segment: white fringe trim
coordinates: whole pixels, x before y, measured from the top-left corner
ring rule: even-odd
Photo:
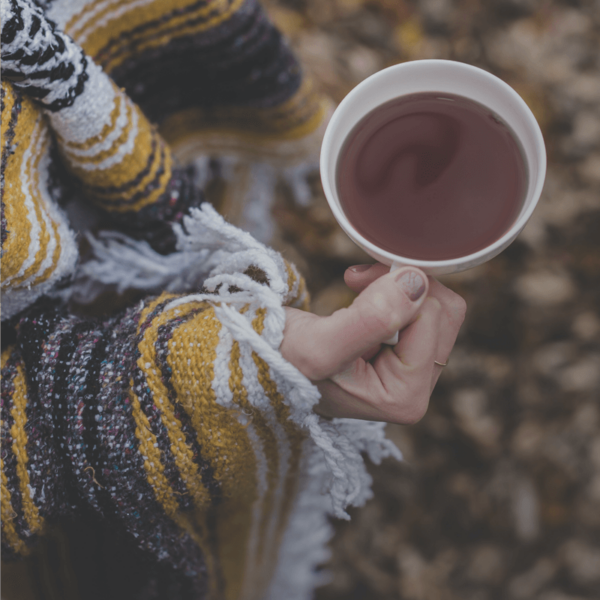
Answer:
[[[159,288],[174,291],[189,290],[191,281],[205,289],[201,292],[183,295],[167,304],[166,311],[191,302],[210,302],[224,327],[246,352],[255,351],[268,365],[272,377],[290,410],[290,418],[309,434],[303,449],[303,466],[296,501],[279,555],[280,559],[266,599],[303,600],[309,598],[312,589],[324,581],[314,568],[329,557],[325,546],[332,534],[326,515],[348,519],[347,506],[361,506],[371,495],[371,481],[361,453],[366,453],[375,464],[389,456],[401,459],[400,451],[384,437],[384,424],[342,419],[329,421],[318,416],[313,409],[320,399],[318,389],[294,366],[283,358],[278,349],[283,337],[285,314],[283,306],[289,299],[286,265],[281,256],[246,233],[229,224],[207,203],[184,219],[184,227],[176,227],[178,252],[167,257],[156,254],[146,243],[129,240],[122,235],[106,234],[98,240],[91,240],[97,259],[84,265],[88,277],[119,287]],[[251,265],[262,269],[269,280],[268,285],[257,282],[243,272]],[[251,325],[258,308],[266,309],[263,332],[260,336]],[[239,311],[244,305],[249,307],[245,314]]]
[[[329,560],[331,553],[327,545],[333,536],[333,529],[328,518],[332,513],[331,499],[322,493],[330,475],[320,452],[310,439],[306,439],[303,450],[303,459],[296,500],[280,547],[278,564],[264,600],[310,600],[314,589],[329,582],[330,577],[329,571],[317,568]],[[332,423],[339,436],[355,447],[353,451],[366,451],[370,459],[377,464],[388,455],[401,460],[400,452],[384,435],[384,424],[350,420],[336,419]],[[361,491],[354,500],[353,506],[361,506],[372,496],[370,476],[364,471]],[[364,470],[364,464],[359,456],[360,463],[354,466],[360,471]]]

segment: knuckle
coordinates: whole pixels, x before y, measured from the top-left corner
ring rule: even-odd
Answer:
[[[374,298],[374,302],[360,306],[360,317],[364,325],[367,330],[376,331],[391,335],[396,332],[397,328],[396,323],[401,322],[402,318],[402,313],[401,308],[394,303],[386,295],[380,294]]]
[[[457,322],[461,324],[464,320],[466,315],[467,307],[466,301],[459,295],[453,292],[452,291],[448,301],[448,308],[450,312]]]
[[[442,308],[442,306],[440,302],[437,298],[429,296],[426,300],[426,305],[428,309],[429,310],[433,312],[437,313],[441,312]]]
[[[303,374],[307,376],[310,380],[319,381],[328,378],[331,374],[330,370],[328,367],[327,357],[315,353],[305,358],[304,367],[302,370]]]
[[[304,352],[300,355],[297,355],[294,364],[307,378],[313,381],[319,381],[328,378],[332,373],[330,372],[329,365],[330,360],[327,352],[322,349],[317,350],[312,347],[311,352]]]

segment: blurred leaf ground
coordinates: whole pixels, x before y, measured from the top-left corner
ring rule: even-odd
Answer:
[[[456,348],[432,398],[430,410],[422,422],[412,427],[388,426],[388,433],[405,453],[406,461],[372,468],[375,497],[347,523],[335,523],[330,584],[318,590],[317,600],[599,600],[600,590],[600,1],[594,0],[268,0],[267,7],[323,90],[338,103],[352,87],[379,69],[402,61],[426,58],[447,58],[479,66],[503,78],[523,96],[542,125],[549,156],[548,176],[540,206],[517,242],[496,259],[471,271],[442,280],[465,297],[470,308]],[[353,301],[341,278],[346,267],[369,260],[336,226],[315,176],[312,205],[302,209],[287,201],[284,189],[276,210],[280,230],[277,246],[306,273],[316,313],[326,314]]]

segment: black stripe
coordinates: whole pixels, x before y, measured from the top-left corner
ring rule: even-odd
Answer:
[[[155,437],[157,446],[160,453],[160,459],[164,469],[164,475],[175,494],[179,506],[183,511],[193,506],[191,497],[177,467],[175,458],[171,449],[171,443],[166,426],[162,423],[161,411],[154,403],[155,399],[147,384],[145,375],[141,369],[136,366],[133,371],[134,388],[140,404],[140,408],[146,416],[151,430]]]
[[[199,1],[182,9],[178,8],[168,13],[163,14],[157,19],[149,21],[127,31],[112,39],[96,54],[95,59],[99,64],[104,64],[124,51],[129,51],[134,43],[143,43],[174,32],[183,27],[207,21],[218,14],[227,10],[229,6],[223,10],[219,9],[218,2],[211,0],[214,6],[213,10],[203,17],[185,20],[183,24],[158,32],[154,33],[153,30],[169,21],[182,15],[192,13],[207,6],[207,0],[199,0]],[[148,36],[135,38],[135,36],[148,31]],[[229,4],[232,4],[233,0],[228,0]]]
[[[38,15],[33,15],[32,20],[29,31],[29,36],[32,37],[38,32],[41,27],[41,20]]]
[[[80,475],[89,481],[89,488],[97,502],[97,507],[105,518],[115,513],[110,499],[110,495],[106,492],[106,485],[99,487],[97,483],[103,485],[100,469],[100,443],[97,436],[97,429],[98,425],[96,418],[99,413],[99,407],[98,400],[101,388],[100,381],[100,371],[106,356],[109,343],[109,337],[106,332],[99,333],[94,331],[99,336],[92,351],[90,359],[85,368],[87,372],[86,377],[85,387],[80,393],[86,405],[83,414],[83,429],[82,436],[84,444],[83,456],[94,471]]]
[[[41,394],[41,386],[54,364],[55,356],[46,355],[46,344],[63,320],[62,312],[56,301],[41,298],[20,317],[17,327],[17,344],[22,357],[27,385],[28,402],[27,407],[28,436],[27,449],[29,464],[30,485],[38,491],[44,490],[45,500],[38,502],[39,513],[45,518],[63,513],[67,503],[62,477],[62,464],[55,445],[55,417],[53,409],[53,399],[45,392]]]
[[[17,0],[12,0],[11,4],[11,8],[13,12],[13,15],[9,21],[2,27],[1,40],[2,45],[11,44],[17,34],[24,29],[24,22],[21,15],[21,10],[16,1]]]
[[[208,111],[212,107],[249,107],[266,108],[275,107],[293,96],[301,86],[302,74],[298,63],[278,31],[273,27],[254,3],[248,2],[243,14],[236,13],[231,19],[207,33],[197,33],[172,40],[160,49],[160,54],[151,50],[142,50],[112,70],[111,75],[116,82],[126,88],[127,92],[151,120],[160,123],[168,114],[191,107],[200,107]]]
[[[28,388],[37,394],[39,390],[38,374],[42,368],[42,358],[44,351],[44,343],[55,329],[64,316],[57,300],[52,300],[46,297],[42,297],[24,313],[18,323],[18,343],[24,362],[27,366]]]
[[[118,200],[104,199],[101,195],[105,193],[120,193],[125,192],[129,189],[136,186],[150,171],[155,158],[158,136],[153,135],[151,151],[147,162],[143,170],[139,172],[135,178],[122,186],[85,186],[86,191],[93,193],[98,193],[101,201],[106,204],[110,203],[121,204],[131,203],[143,196],[145,192],[152,183],[156,185],[158,174],[154,179],[146,188],[144,191],[139,193],[132,198],[125,201],[120,199]],[[161,173],[164,172],[164,164],[165,150],[161,142],[161,166],[158,170],[162,169]]]
[[[52,112],[56,112],[66,107],[72,106],[77,97],[81,95],[85,87],[85,83],[89,78],[87,71],[87,57],[82,53],[81,60],[82,70],[78,77],[76,85],[70,89],[65,97],[60,98],[49,104],[45,104],[45,108]]]
[[[156,356],[156,363],[160,370],[162,381],[168,392],[169,399],[175,410],[175,416],[180,421],[187,445],[193,450],[194,460],[199,466],[203,483],[209,492],[213,503],[218,503],[221,499],[221,487],[219,483],[214,477],[214,470],[211,464],[203,458],[200,444],[197,439],[197,434],[191,423],[191,419],[181,404],[171,381],[172,371],[167,359],[169,352],[168,344],[177,328],[205,310],[205,307],[201,307],[181,317],[176,318],[169,322],[159,327],[155,344]]]
[[[134,389],[138,397],[141,409],[147,417],[151,430],[155,437],[161,454],[161,459],[164,469],[164,474],[177,496],[177,500],[181,508],[185,510],[193,506],[191,497],[184,482],[181,477],[173,454],[171,450],[171,444],[166,427],[162,421],[161,415],[162,411],[155,405],[155,399],[148,386],[145,374],[137,365],[137,359],[142,355],[139,346],[146,332],[151,325],[154,319],[160,315],[170,300],[158,304],[140,327],[140,331],[135,341],[135,357],[133,373]]]
[[[53,415],[55,436],[58,452],[62,466],[69,501],[72,507],[77,506],[76,482],[69,456],[66,439],[68,435],[68,402],[68,386],[72,362],[76,356],[80,333],[86,332],[90,325],[84,322],[78,322],[69,332],[65,333],[61,341],[56,363],[53,392]]]
[[[209,492],[211,499],[211,506],[207,509],[206,522],[210,550],[215,566],[215,572],[217,591],[219,598],[224,596],[225,582],[221,564],[218,560],[217,508],[222,498],[222,490],[219,482],[214,478],[214,469],[210,462],[203,458],[200,444],[198,443],[196,431],[192,425],[191,419],[178,400],[178,397],[171,380],[172,376],[172,371],[167,359],[169,352],[168,343],[177,328],[187,322],[200,313],[205,311],[206,307],[200,307],[159,327],[155,344],[156,354],[156,363],[160,369],[162,381],[168,391],[169,399],[175,409],[175,416],[181,423],[181,428],[185,436],[186,442],[194,454],[194,460],[199,466],[203,484]]]

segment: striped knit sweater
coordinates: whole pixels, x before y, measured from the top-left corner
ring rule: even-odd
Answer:
[[[64,215],[56,205],[66,194],[57,181],[54,145],[84,206],[90,200],[109,213],[133,236],[146,238],[163,251],[172,250],[174,241],[168,222],[179,222],[186,211],[202,202],[202,193],[193,180],[190,169],[175,166],[174,153],[181,164],[201,161],[195,179],[207,184],[207,157],[244,160],[247,176],[242,187],[234,184],[222,210],[240,224],[263,231],[268,220],[268,205],[275,185],[273,167],[288,175],[298,189],[298,175],[316,155],[326,113],[326,103],[314,93],[280,34],[267,20],[255,0],[150,0],[125,2],[53,0],[44,11],[30,0],[2,0],[2,186],[3,318],[15,313],[72,271],[78,254]],[[169,146],[148,117],[161,125]]]
[[[374,462],[399,452],[384,439],[382,424],[322,420],[312,410],[320,395],[314,386],[279,354],[285,320],[284,306],[307,307],[305,284],[293,266],[250,235],[223,220],[210,205],[201,203],[207,155],[227,166],[234,160],[245,166],[245,185],[233,181],[226,211],[246,227],[266,220],[249,190],[268,195],[278,169],[302,195],[301,175],[317,148],[328,107],[312,90],[286,45],[254,0],[49,0],[42,8],[28,0],[2,0],[2,319],[10,319],[2,341],[2,560],[29,556],[39,563],[40,541],[74,517],[103,524],[143,558],[143,578],[150,583],[158,571],[168,574],[169,592],[150,586],[124,597],[200,599],[306,599],[318,581],[315,567],[327,557],[324,545],[331,534],[326,515],[346,517],[345,506],[362,504],[370,495],[370,481],[360,453],[367,452]],[[75,272],[87,282],[162,291],[116,317],[94,321],[75,317],[65,308],[64,299],[78,289],[68,283]],[[60,205],[73,196],[81,207],[93,202],[130,236],[112,233],[90,239],[96,258],[79,265],[76,238]],[[91,598],[81,581],[48,591],[46,574],[36,592],[26,577],[17,584],[27,597]]]

